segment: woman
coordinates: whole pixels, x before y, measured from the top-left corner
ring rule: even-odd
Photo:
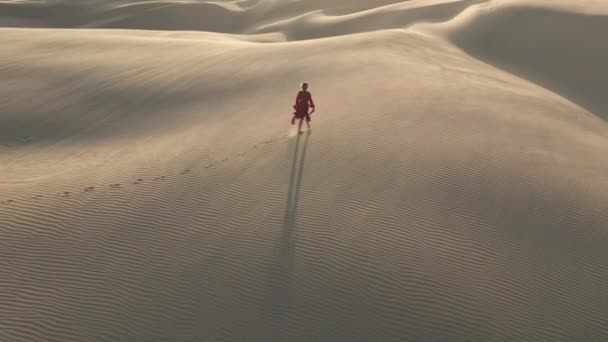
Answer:
[[[307,91],[308,87],[308,83],[301,83],[301,89],[298,93],[295,103],[293,107],[295,110],[294,115],[292,119],[292,125],[295,124],[296,118],[301,120],[305,118],[308,127],[310,130],[310,116],[315,110],[315,106],[311,94]],[[309,105],[313,109],[309,114]]]

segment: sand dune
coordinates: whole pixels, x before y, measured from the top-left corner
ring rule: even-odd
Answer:
[[[600,1],[346,1],[259,1],[0,1],[0,85],[0,341],[602,341],[607,339],[608,223],[608,133],[602,89],[606,4]],[[291,106],[300,81],[308,81],[319,108],[313,116],[313,130],[298,136],[289,124]]]
[[[59,2],[38,1],[12,2],[0,2],[0,9],[7,13],[6,26],[35,26],[61,28],[68,27],[98,27],[132,29],[171,30],[190,30],[229,33],[248,33],[281,32],[287,34],[291,40],[311,39],[391,28],[400,28],[417,21],[438,21],[448,19],[471,4],[479,2],[483,0],[439,0],[405,1],[389,0],[370,2],[346,2],[342,0],[325,1],[278,1],[274,0],[242,2],[236,1],[151,1],[106,3],[98,1],[94,3],[81,3],[67,0]]]
[[[603,33],[608,31],[608,13],[605,6],[592,7],[595,11],[573,8],[547,7],[548,2],[528,2],[521,1],[500,3],[491,7],[487,4],[471,7],[467,13],[445,24],[428,26],[432,31],[441,32],[453,42],[463,48],[477,58],[536,83],[573,101],[604,119],[608,118],[608,106],[603,85],[608,77],[608,70],[605,66],[605,62],[608,58],[608,41]]]

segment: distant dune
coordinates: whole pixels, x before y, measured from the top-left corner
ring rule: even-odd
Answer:
[[[608,341],[608,140],[606,84],[608,77],[608,1],[493,0],[487,1],[429,0],[394,1],[333,0],[159,1],[0,1],[0,341]],[[312,130],[299,134],[290,122],[293,101],[302,81],[308,82],[318,110],[312,115]]]
[[[608,68],[605,61],[608,60],[608,41],[604,35],[597,32],[608,32],[608,12],[605,6],[600,6],[600,2],[579,3],[570,10],[559,1],[551,2],[554,8],[547,6],[550,2],[506,1],[498,4],[491,3],[470,7],[468,12],[448,22],[437,25],[423,25],[435,32],[442,32],[454,43],[463,48],[477,58],[538,84],[567,98],[604,119],[608,119],[608,99],[603,85],[608,77]]]

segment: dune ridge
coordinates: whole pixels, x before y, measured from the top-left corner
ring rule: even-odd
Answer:
[[[450,21],[436,25],[422,24],[422,31],[427,30],[444,37],[477,58],[540,85],[565,97],[604,119],[608,118],[608,106],[601,85],[608,76],[608,69],[604,67],[604,62],[608,56],[608,45],[604,36],[598,33],[608,31],[608,10],[598,2],[592,11],[582,6],[549,6],[547,1],[509,1],[470,6],[466,12]],[[547,55],[552,57],[547,61]]]
[[[504,341],[602,341],[608,337],[607,265],[608,191],[608,135],[600,92],[604,49],[575,58],[572,47],[601,46],[606,5],[601,2],[499,1],[257,1],[107,1],[0,1],[0,21],[32,27],[0,27],[0,59],[0,176],[0,341]],[[301,81],[308,81],[319,110],[313,115],[312,131],[297,135],[289,123],[293,98]],[[540,69],[541,46],[569,57],[547,60]],[[200,12],[210,14],[198,29],[190,25]],[[565,37],[560,25],[571,25]],[[185,18],[170,28],[173,18]]]
[[[238,1],[181,1],[99,2],[80,3],[68,0],[61,1],[48,1],[0,2],[0,9],[9,18],[4,20],[4,26],[20,26],[20,20],[25,27],[35,26],[53,28],[76,28],[80,27],[97,28],[202,31],[236,34],[252,34],[270,32],[279,32],[290,35],[291,40],[310,39],[375,30],[402,27],[417,21],[435,21],[449,18],[470,5],[484,0],[425,0],[409,1],[387,0],[366,4],[362,2],[348,3],[342,0],[324,1],[286,1],[262,0],[248,4],[242,4]]]

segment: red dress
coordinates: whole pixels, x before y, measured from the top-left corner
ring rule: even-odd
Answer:
[[[309,107],[315,108],[314,102],[313,102],[311,94],[307,91],[301,90],[297,95],[295,104],[293,107],[295,110],[294,114],[295,118],[300,119],[305,118],[307,122],[310,122]]]

